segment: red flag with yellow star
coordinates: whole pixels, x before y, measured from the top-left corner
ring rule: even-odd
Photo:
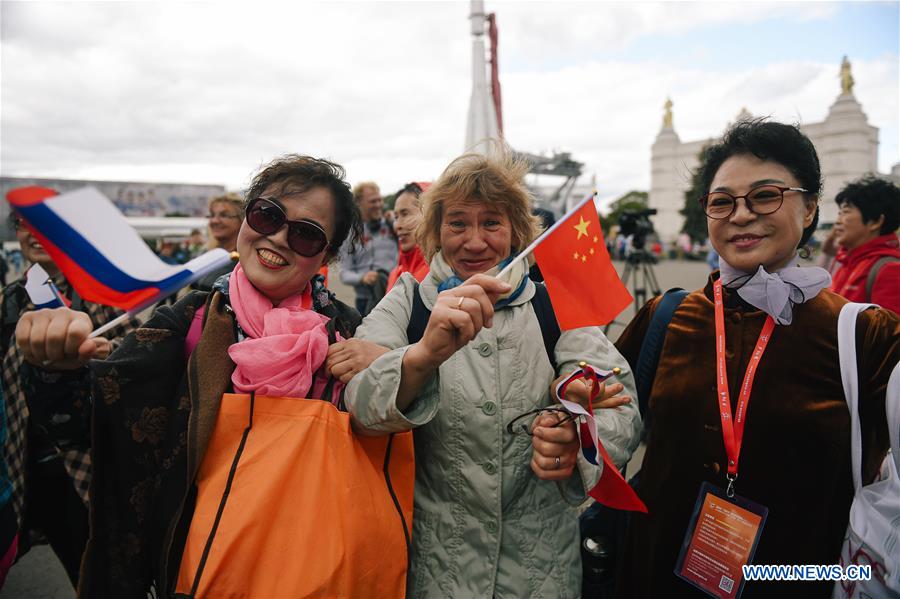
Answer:
[[[607,251],[594,201],[592,196],[557,224],[534,249],[533,253],[543,275],[560,328],[566,330],[589,326],[604,325],[612,321],[632,301],[632,297],[619,278]]]

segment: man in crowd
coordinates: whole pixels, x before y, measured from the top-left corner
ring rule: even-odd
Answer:
[[[384,295],[389,273],[397,265],[398,255],[398,247],[391,223],[383,217],[383,202],[379,188],[374,182],[368,181],[357,184],[352,191],[359,207],[364,227],[362,244],[354,246],[345,246],[341,263],[340,279],[343,283],[354,287],[356,298],[355,302],[357,310],[365,317]]]
[[[839,247],[836,258],[837,269],[833,273],[832,290],[855,302],[873,302],[900,314],[900,243],[898,243],[897,230],[900,223],[900,188],[889,181],[871,175],[860,180],[849,184],[834,198],[839,206],[838,218],[834,228],[834,240]]]

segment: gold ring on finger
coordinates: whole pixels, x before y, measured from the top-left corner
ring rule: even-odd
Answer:
[[[465,298],[466,297],[460,297],[458,300],[456,307],[456,309],[461,309],[461,306]]]

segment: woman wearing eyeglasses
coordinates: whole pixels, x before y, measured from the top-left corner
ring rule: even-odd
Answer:
[[[244,219],[245,205],[239,194],[229,193],[221,196],[216,196],[209,200],[207,217],[208,219],[209,237],[207,244],[208,249],[222,248],[230,252],[237,252],[238,235]],[[232,271],[237,263],[236,254],[232,262],[200,278],[192,284],[191,288],[202,291],[211,291],[214,283],[223,275]]]
[[[211,248],[220,247],[228,251],[235,251],[237,247],[238,236],[244,217],[244,202],[238,194],[230,193],[210,199],[208,209],[209,244]]]
[[[344,336],[351,336],[360,319],[356,311],[336,300],[324,287],[318,269],[335,256],[346,239],[360,235],[360,215],[340,166],[324,160],[292,155],[274,161],[255,176],[247,194],[246,217],[236,239],[240,260],[233,272],[217,281],[211,293],[193,292],[171,307],[162,307],[105,362],[92,362],[94,480],[91,489],[91,537],[82,566],[82,597],[145,597],[151,588],[160,596],[170,596],[179,580],[193,581],[198,554],[185,572],[181,553],[195,534],[208,534],[190,529],[198,494],[198,472],[208,448],[215,442],[214,427],[224,393],[234,392],[291,397],[319,397],[312,392],[324,387],[328,377],[323,368],[328,341],[314,342],[330,318]],[[77,377],[94,350],[90,322],[82,315],[65,310],[38,312],[18,329],[18,342],[30,362],[41,368],[73,371],[68,375],[86,384],[86,376]],[[285,566],[302,568],[305,564],[290,564],[291,555],[283,555]],[[297,531],[312,538],[324,531]],[[300,464],[296,467],[318,468],[317,464]],[[227,509],[240,510],[243,506],[228,504]]]
[[[850,420],[843,390],[837,347],[837,317],[846,300],[827,290],[831,279],[824,269],[800,265],[799,253],[816,228],[821,178],[818,156],[810,140],[796,127],[763,120],[740,122],[705,152],[700,172],[706,194],[699,200],[707,216],[710,241],[720,257],[720,266],[704,288],[689,294],[677,308],[669,325],[649,399],[649,433],[637,490],[650,513],[632,514],[616,583],[616,596],[631,598],[706,596],[675,573],[722,594],[739,588],[740,578],[717,569],[722,561],[739,574],[744,553],[757,529],[731,517],[731,506],[751,502],[768,510],[752,564],[837,564],[853,495],[850,462]],[[885,390],[890,373],[900,357],[900,319],[885,309],[862,312],[858,320],[857,343],[866,482],[871,481],[887,449]],[[831,597],[832,582],[748,582],[742,597]],[[647,303],[615,344],[630,362],[636,365],[646,331],[660,302],[658,298]],[[723,512],[705,512],[701,520],[723,522],[722,528],[690,524],[696,505],[712,505],[718,500]]]
[[[494,276],[538,235],[538,221],[531,213],[531,197],[522,179],[528,168],[505,155],[466,154],[454,160],[422,196],[423,218],[416,235],[431,268],[420,284],[410,273],[403,273],[391,291],[366,318],[355,337],[389,349],[350,380],[345,398],[359,430],[374,435],[413,430],[416,454],[415,504],[408,588],[409,597],[578,597],[582,589],[577,508],[601,473],[581,455],[574,423],[552,410],[551,382],[572,372],[582,360],[601,368],[622,367],[621,382],[633,389],[631,370],[597,326],[563,331],[552,348],[542,341],[542,322],[555,321],[534,299],[540,291],[528,277],[528,264],[520,260],[506,283]],[[617,464],[624,465],[639,441],[640,416],[626,398],[612,396],[624,389],[618,382],[593,407],[602,409],[598,421],[598,435]],[[507,424],[527,422],[526,434]],[[330,359],[347,376],[338,354]]]

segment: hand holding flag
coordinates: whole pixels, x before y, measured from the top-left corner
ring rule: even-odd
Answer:
[[[66,309],[44,309],[24,312],[16,325],[15,340],[24,359],[30,363],[48,370],[71,370],[78,369],[92,359],[105,359],[111,351],[111,343],[107,338],[91,336],[93,324],[89,316],[84,312]],[[55,331],[63,335],[48,335],[48,331]]]

